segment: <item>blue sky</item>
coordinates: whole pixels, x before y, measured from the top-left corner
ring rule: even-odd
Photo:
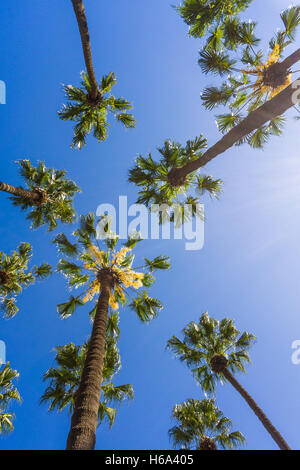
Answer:
[[[140,324],[131,312],[125,309],[121,312],[121,334],[120,347],[123,367],[115,383],[131,383],[135,391],[135,401],[122,407],[112,430],[100,426],[97,435],[96,449],[169,449],[168,432],[172,407],[187,398],[204,398],[201,390],[194,382],[187,368],[165,351],[166,341],[206,310],[218,319],[228,316],[234,318],[239,329],[255,333],[258,341],[251,351],[252,363],[245,374],[237,376],[294,449],[300,449],[299,427],[300,405],[299,401],[300,367],[291,363],[292,342],[300,338],[299,316],[300,196],[300,169],[298,161],[299,127],[291,112],[284,136],[272,140],[263,151],[254,151],[246,147],[234,148],[211,163],[205,172],[224,180],[224,192],[219,202],[204,200],[206,208],[205,245],[200,252],[187,252],[182,241],[147,241],[138,251],[150,257],[162,253],[172,257],[172,270],[159,275],[153,294],[161,299],[165,306],[159,317],[148,326]],[[19,0],[14,0],[0,7],[1,78],[7,85],[7,105],[0,105],[1,133],[0,180],[16,185],[20,184],[14,161],[20,158],[46,161],[47,166],[65,169],[84,191],[75,199],[77,213],[93,212],[101,202],[116,204],[119,195],[127,195],[129,202],[135,203],[137,190],[126,182],[128,171],[138,153],[154,152],[168,138],[183,142],[203,133],[212,145],[218,137],[214,116],[200,107],[200,92],[211,79],[202,75],[197,63],[198,41],[188,37],[186,26],[171,7],[170,0],[103,2],[93,0],[85,1],[91,36],[96,73],[98,77],[113,70],[119,79],[115,92],[132,101],[137,122],[136,130],[125,130],[116,124],[112,125],[108,142],[99,144],[90,137],[87,147],[80,152],[70,149],[72,127],[58,119],[56,113],[64,100],[60,84],[78,84],[80,72],[84,67],[79,35],[70,2],[32,0],[28,8]],[[0,440],[0,449],[64,449],[69,426],[69,415],[50,414],[38,403],[43,390],[42,375],[53,363],[53,347],[72,341],[79,344],[86,340],[92,328],[85,310],[80,311],[70,319],[61,321],[56,312],[56,305],[68,298],[63,278],[54,275],[50,280],[27,289],[19,299],[20,313],[12,320],[0,320],[0,337],[7,345],[7,358],[20,373],[18,385],[23,401],[16,409],[15,432]],[[43,229],[31,232],[23,215],[2,194],[0,200],[0,223],[1,251],[10,252],[22,241],[29,241],[34,247],[34,262],[48,261],[55,265],[58,257],[51,236]],[[246,449],[276,449],[275,445],[255,416],[230,385],[217,388],[217,401],[223,412],[233,420],[234,428],[243,432],[247,439]],[[260,22],[259,31],[266,44],[280,23],[279,12],[290,4],[287,0],[255,0],[247,16]]]

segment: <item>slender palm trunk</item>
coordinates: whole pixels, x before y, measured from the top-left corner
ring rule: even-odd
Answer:
[[[267,417],[253,399],[248,393],[240,384],[226,367],[223,372],[226,378],[232,385],[241,395],[245,400],[256,415],[277,444],[281,450],[291,450],[289,446],[279,432],[273,425]]]
[[[84,5],[82,0],[72,0],[72,2],[76,17],[80,33],[85,62],[88,75],[92,87],[91,94],[91,99],[95,100],[98,95],[98,85],[95,74],[93,65],[91,49],[90,39],[87,21]]]
[[[96,436],[96,430],[98,422],[98,413],[105,351],[107,320],[111,287],[109,283],[103,281],[101,284],[101,293],[99,299],[91,336],[80,384],[71,421],[71,427],[67,441],[67,450],[93,450],[95,446]]]
[[[179,181],[183,181],[188,174],[202,167],[219,155],[223,153],[239,141],[271,120],[283,114],[296,104],[293,99],[295,94],[299,88],[299,79],[294,81],[291,85],[260,107],[253,111],[241,122],[220,139],[217,143],[208,149],[202,156],[180,168],[175,168],[170,171],[170,180],[175,178]],[[285,65],[287,69],[300,60],[300,48],[283,61],[281,65]]]
[[[19,196],[20,197],[28,200],[33,204],[39,202],[41,196],[38,192],[25,190],[23,188],[19,187],[15,187],[2,182],[0,182],[0,190],[11,194],[15,196]]]

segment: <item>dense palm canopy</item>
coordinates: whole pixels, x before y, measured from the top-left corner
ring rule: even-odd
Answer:
[[[21,401],[19,393],[13,382],[20,376],[17,371],[10,368],[10,364],[8,362],[0,372],[0,435],[13,431],[14,428],[13,423],[14,415],[9,409],[12,403]]]
[[[58,225],[58,221],[65,223],[73,223],[75,216],[75,212],[73,206],[73,199],[77,191],[80,192],[80,188],[72,181],[66,178],[66,172],[63,170],[47,169],[44,162],[40,162],[38,166],[33,166],[29,160],[19,160],[20,174],[25,184],[25,188],[16,188],[0,182],[0,189],[11,194],[10,198],[15,206],[19,206],[23,210],[30,210],[27,218],[32,222],[31,228],[37,228],[43,225],[48,225],[48,230],[54,230]]]
[[[182,220],[186,212],[183,214],[185,204],[189,204],[192,208],[191,215],[203,216],[196,205],[200,203],[198,196],[208,193],[212,197],[218,197],[221,191],[222,183],[220,179],[214,179],[210,176],[194,172],[190,174],[182,181],[178,181],[172,177],[172,169],[175,167],[180,167],[200,157],[207,145],[207,141],[202,135],[192,141],[188,141],[185,147],[178,143],[169,140],[165,141],[164,146],[158,149],[161,157],[158,162],[153,159],[150,152],[146,158],[141,155],[137,157],[135,166],[130,170],[129,177],[129,181],[134,183],[141,188],[137,202],[151,206],[154,204],[160,205],[165,204],[167,212],[172,207],[174,211],[171,215],[171,220]],[[160,215],[162,222],[163,220],[162,213]]]
[[[217,115],[217,124],[220,131],[225,134],[243,120],[245,116],[271,99],[291,84],[292,74],[298,71],[292,69],[300,58],[300,49],[283,61],[286,48],[295,42],[297,26],[300,22],[300,7],[292,6],[280,14],[283,24],[282,29],[278,30],[269,43],[270,51],[264,60],[264,51],[258,48],[260,41],[255,35],[256,23],[250,22],[245,24],[242,31],[240,27],[235,31],[231,31],[231,50],[207,48],[200,52],[199,64],[203,73],[210,73],[221,76],[227,75],[227,79],[219,87],[211,86],[205,89],[201,96],[203,104],[207,109],[211,110],[220,105],[229,107],[229,112]],[[255,148],[260,148],[266,143],[270,136],[281,134],[285,120],[284,116],[277,116],[258,129],[237,142],[237,145],[246,142]]]
[[[215,47],[221,44],[226,47],[230,38],[230,33],[233,27],[242,24],[237,16],[249,7],[253,0],[184,0],[182,5],[176,8],[180,15],[189,26],[189,33],[192,37],[201,38],[207,34],[207,45],[211,47]]]
[[[114,280],[114,287],[111,292],[109,303],[112,310],[118,310],[119,304],[122,306],[128,303],[130,308],[135,312],[141,321],[147,322],[156,317],[163,304],[158,300],[149,296],[146,288],[136,295],[137,289],[150,287],[155,281],[153,271],[157,269],[169,269],[170,265],[167,257],[159,256],[152,261],[145,258],[144,265],[138,268],[144,270],[138,272],[133,270],[134,255],[131,251],[139,240],[134,238],[128,240],[117,253],[116,248],[118,237],[113,234],[105,240],[105,250],[101,249],[97,237],[97,233],[94,214],[90,213],[86,216],[82,216],[80,228],[74,234],[78,243],[72,244],[64,234],[60,234],[54,239],[60,253],[65,255],[70,259],[62,258],[58,264],[57,271],[62,273],[68,280],[68,285],[70,289],[83,287],[82,292],[75,297],[71,296],[69,301],[58,306],[58,312],[64,319],[73,314],[76,308],[94,300],[95,295],[101,293],[101,273],[111,273]],[[95,313],[97,306],[95,305],[91,312],[91,316]]]
[[[215,357],[224,356],[227,360],[227,368],[233,373],[240,371],[245,372],[245,364],[249,363],[250,359],[248,349],[255,340],[255,336],[247,332],[242,333],[236,328],[233,320],[226,318],[220,321],[212,318],[205,312],[200,318],[199,322],[191,322],[183,330],[183,339],[181,340],[175,336],[170,339],[167,346],[179,359],[187,364],[192,370],[193,375],[195,379],[206,393],[213,394],[217,383],[227,381],[222,371],[218,372],[213,371],[212,366],[212,361]]]
[[[76,346],[73,342],[63,346],[59,346],[55,348],[56,353],[55,360],[57,366],[49,369],[44,375],[44,381],[48,381],[49,384],[41,399],[41,402],[48,402],[49,406],[48,410],[51,411],[57,410],[62,412],[65,408],[72,414],[75,404],[76,393],[79,387],[87,352],[88,345]],[[118,314],[113,312],[108,321],[106,344],[103,373],[103,381],[101,387],[101,398],[99,402],[99,423],[106,421],[111,427],[115,420],[117,412],[116,406],[121,405],[125,400],[132,399],[134,395],[131,384],[115,385],[112,380],[118,373],[121,367],[121,362],[119,352],[117,347],[118,331]]]
[[[21,293],[23,289],[34,283],[36,279],[46,279],[51,273],[51,267],[47,262],[39,266],[33,266],[30,270],[28,265],[33,253],[32,248],[29,243],[21,243],[18,248],[10,255],[4,253],[0,251],[0,304],[6,318],[13,318],[19,310],[16,304],[16,297]]]
[[[169,431],[169,435],[174,447],[178,448],[194,450],[216,450],[220,447],[225,450],[233,450],[245,442],[244,436],[239,431],[231,432],[232,424],[231,420],[223,415],[221,411],[216,405],[214,399],[205,399],[201,401],[193,399],[189,399],[181,404],[176,404],[173,410],[172,416],[176,423]]]
[[[81,149],[86,143],[86,137],[92,132],[94,137],[100,142],[106,140],[108,133],[108,113],[113,114],[116,120],[121,123],[127,128],[131,128],[135,127],[135,120],[132,114],[126,112],[133,107],[130,102],[121,97],[117,98],[110,93],[112,88],[116,83],[116,77],[114,73],[110,73],[102,78],[101,82],[98,89],[98,94],[95,99],[91,97],[91,93],[92,89],[90,79],[84,71],[81,76],[82,78],[80,87],[76,87],[71,85],[64,86],[64,91],[68,101],[58,114],[62,120],[75,122],[73,141],[71,147]]]

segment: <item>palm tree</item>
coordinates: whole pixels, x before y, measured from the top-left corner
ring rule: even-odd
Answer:
[[[211,73],[218,76],[228,75],[227,80],[222,83],[221,87],[210,87],[205,89],[202,95],[202,100],[205,107],[211,110],[220,105],[229,107],[229,112],[218,116],[217,121],[218,128],[223,134],[229,131],[244,119],[244,110],[248,114],[261,106],[291,84],[292,74],[298,72],[291,67],[300,59],[300,49],[281,62],[282,56],[286,48],[295,42],[297,26],[300,22],[300,7],[294,6],[282,12],[281,17],[283,24],[283,30],[276,33],[269,43],[271,51],[264,62],[263,53],[258,47],[260,41],[255,36],[256,23],[246,23],[236,34],[232,34],[232,40],[235,51],[217,51],[211,48],[207,48],[200,53],[199,65],[205,74]],[[271,135],[280,135],[285,121],[284,117],[278,115],[267,123],[237,142],[239,144],[246,142],[254,148],[262,148]],[[235,57],[238,51],[238,59]]]
[[[75,87],[71,85],[64,86],[64,91],[68,102],[58,114],[61,119],[65,121],[73,121],[77,122],[74,128],[74,132],[73,141],[71,147],[81,149],[86,143],[86,136],[92,132],[94,136],[100,142],[106,140],[108,133],[108,113],[113,114],[115,119],[120,122],[127,128],[135,128],[135,120],[133,115],[126,112],[133,107],[130,102],[121,97],[117,98],[110,93],[112,86],[116,84],[116,76],[112,72],[102,78],[101,83],[98,87],[98,98],[94,101],[89,97],[92,89],[90,79],[84,71],[81,75],[81,87]]]
[[[106,140],[108,131],[108,113],[112,113],[117,121],[121,122],[126,128],[135,128],[135,120],[133,115],[126,112],[133,107],[130,102],[121,97],[117,98],[110,94],[111,88],[116,82],[116,76],[112,72],[102,78],[101,84],[98,84],[95,73],[92,58],[90,39],[87,21],[84,6],[82,0],[72,0],[72,2],[80,33],[87,73],[82,73],[81,87],[76,87],[69,85],[64,87],[67,103],[58,114],[61,119],[67,121],[73,121],[77,122],[74,128],[74,135],[71,147],[81,149],[86,143],[86,136],[92,132],[94,136],[100,142]]]
[[[9,361],[1,371],[0,369],[0,434],[4,434],[13,431],[14,427],[13,424],[14,414],[8,411],[11,403],[15,401],[20,402],[21,400],[19,393],[17,389],[13,384],[13,381],[19,377],[19,375],[17,371],[10,368]]]
[[[255,339],[254,335],[247,332],[242,333],[236,329],[233,319],[224,318],[221,322],[209,317],[208,313],[204,313],[201,317],[199,323],[193,322],[189,323],[183,331],[183,341],[174,336],[170,339],[167,346],[182,361],[192,368],[193,375],[202,388],[205,393],[211,394],[215,392],[217,382],[230,382],[233,387],[237,390],[246,401],[252,410],[275,441],[281,450],[289,450],[290,448],[283,438],[267,417],[248,393],[233,376],[238,371],[245,372],[244,364],[250,362],[248,350]]]
[[[56,228],[59,220],[64,223],[73,223],[75,216],[75,212],[73,206],[73,198],[76,192],[80,192],[80,188],[72,181],[65,177],[66,172],[62,170],[47,169],[43,161],[37,167],[33,166],[29,160],[19,160],[20,174],[23,179],[25,184],[25,188],[17,187],[0,182],[0,190],[8,193],[12,195],[10,198],[15,206],[19,206],[23,210],[29,210],[28,218],[32,223],[31,228],[37,228],[44,224],[48,225],[48,230],[52,230]]]
[[[173,206],[176,212],[178,209],[177,218],[182,220],[185,204],[190,204],[193,208],[193,215],[203,216],[203,214],[197,212],[197,206],[200,202],[198,197],[193,194],[187,195],[188,190],[194,191],[197,196],[201,196],[206,192],[212,197],[218,198],[222,187],[222,181],[203,174],[192,173],[179,183],[176,181],[170,183],[169,173],[173,166],[181,166],[202,156],[203,150],[207,145],[207,141],[202,135],[191,141],[187,141],[185,148],[177,142],[165,141],[164,146],[158,149],[161,157],[159,163],[153,160],[150,152],[146,158],[140,155],[137,157],[135,166],[130,170],[129,177],[129,181],[134,183],[141,188],[137,202],[149,206],[153,204],[165,204],[169,207]],[[171,220],[174,220],[176,216],[173,212]],[[162,223],[162,214],[160,214]]]
[[[202,96],[203,103],[208,109],[212,109],[219,104],[232,106],[231,113],[219,116],[219,129],[226,133],[218,142],[210,147],[197,158],[192,159],[188,162],[174,163],[168,174],[168,188],[184,186],[188,176],[198,170],[233,146],[246,142],[255,147],[261,147],[271,135],[281,135],[284,120],[282,116],[291,108],[296,106],[297,102],[296,95],[299,88],[299,78],[290,83],[292,73],[297,73],[291,69],[300,59],[300,49],[296,50],[280,62],[279,59],[286,46],[292,43],[295,39],[295,33],[300,21],[300,7],[291,7],[280,15],[284,25],[283,31],[278,31],[276,35],[270,42],[272,52],[263,64],[262,59],[262,53],[253,49],[258,42],[254,34],[255,25],[251,23],[245,23],[232,30],[233,36],[231,49],[236,50],[238,46],[244,46],[240,54],[242,66],[236,69],[236,60],[220,47],[219,50],[207,47],[202,51],[199,62],[204,72],[213,72],[220,75],[227,73],[240,73],[237,77],[230,76],[226,82],[220,88],[212,87],[206,89]],[[157,170],[158,179],[163,183],[165,178],[163,164]],[[241,113],[246,108],[249,113],[244,119]],[[227,36],[225,43],[231,45]],[[145,190],[148,184],[144,184]]]
[[[183,4],[176,9],[189,27],[189,35],[196,38],[202,38],[208,33],[207,46],[227,47],[230,40],[230,32],[240,24],[238,14],[247,9],[253,0],[215,0],[213,3],[206,0],[184,0]]]
[[[29,271],[28,264],[32,256],[32,248],[29,243],[22,242],[19,246],[17,250],[13,251],[12,255],[5,254],[0,251],[0,304],[6,318],[11,318],[15,316],[19,310],[16,304],[16,296],[20,294],[22,290],[35,282],[35,280],[41,280],[47,278],[51,273],[51,267],[47,262],[39,266],[33,266]]]
[[[174,448],[202,450],[218,450],[218,445],[223,449],[233,450],[245,442],[245,438],[239,431],[231,432],[232,424],[231,420],[223,415],[221,411],[216,405],[214,399],[205,399],[201,401],[192,399],[188,399],[187,401],[180,404],[176,404],[173,409],[172,418],[178,423],[169,430],[169,436],[173,443]]]
[[[79,387],[87,352],[88,347],[87,343],[81,346],[77,346],[72,343],[62,346],[55,347],[56,354],[55,361],[57,364],[57,368],[51,367],[44,375],[44,381],[51,381],[41,399],[41,403],[48,402],[49,404],[48,411],[58,410],[60,412],[67,408],[71,414],[74,410],[76,395]],[[114,385],[112,381],[113,377],[118,373],[121,367],[120,357],[117,345],[116,338],[110,333],[113,323],[118,319],[118,315],[114,313],[109,319],[109,325],[106,343],[103,370],[103,380],[101,388],[101,392],[102,396],[99,402],[98,417],[99,424],[104,421],[107,421],[111,427],[114,423],[118,409],[112,407],[112,405],[120,406],[125,400],[133,399],[134,393],[131,384],[118,385]],[[117,324],[112,327],[117,329]]]
[[[159,256],[152,261],[145,258],[145,264],[139,268],[145,270],[137,272],[132,269],[134,258],[132,251],[138,240],[136,237],[128,240],[123,248],[116,252],[117,236],[107,233],[106,250],[102,250],[98,244],[94,215],[89,213],[86,217],[82,215],[80,228],[74,234],[78,243],[72,244],[64,234],[59,234],[55,239],[59,252],[69,257],[70,261],[64,258],[59,261],[57,270],[63,273],[68,279],[69,288],[76,288],[83,287],[83,291],[75,297],[71,296],[69,301],[58,306],[58,311],[62,318],[66,318],[74,313],[76,308],[93,300],[96,294],[100,294],[91,312],[94,317],[93,326],[79,387],[75,402],[67,444],[67,449],[77,449],[86,450],[93,449],[95,445],[95,435],[98,422],[99,401],[103,376],[103,372],[107,326],[107,320],[110,308],[115,310],[129,302],[129,306],[137,315],[140,320],[147,323],[157,316],[162,306],[160,301],[149,296],[147,290],[142,290],[138,296],[135,291],[143,287],[150,287],[155,281],[153,271],[157,269],[168,269],[170,265],[167,257]]]

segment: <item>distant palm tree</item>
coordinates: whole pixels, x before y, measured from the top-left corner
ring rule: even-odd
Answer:
[[[191,367],[193,375],[202,388],[205,393],[214,393],[217,382],[230,382],[246,401],[266,429],[275,441],[281,450],[290,450],[289,446],[278,431],[259,407],[253,399],[235,378],[233,374],[239,371],[245,372],[244,364],[250,362],[248,350],[255,339],[254,335],[247,332],[240,333],[236,328],[233,320],[225,318],[221,322],[209,317],[208,313],[204,313],[200,318],[199,323],[193,322],[189,323],[183,331],[183,341],[174,336],[168,341],[168,348],[174,352],[177,357]]]
[[[131,237],[122,249],[118,253],[115,249],[119,238],[107,232],[106,249],[102,250],[98,245],[94,214],[89,214],[81,217],[81,227],[73,233],[77,239],[77,244],[72,244],[64,234],[59,234],[55,239],[59,252],[74,260],[60,259],[57,270],[68,278],[69,288],[77,288],[85,285],[83,292],[74,297],[72,295],[69,301],[58,306],[58,312],[64,318],[73,314],[76,308],[94,299],[95,295],[100,294],[91,312],[94,318],[93,326],[79,387],[75,402],[67,444],[67,449],[77,449],[86,450],[93,449],[95,445],[95,436],[98,420],[99,399],[102,385],[108,315],[110,307],[114,310],[118,309],[120,303],[123,307],[130,297],[129,307],[133,309],[141,321],[148,322],[157,316],[159,311],[163,307],[160,301],[149,296],[147,290],[143,290],[139,295],[135,296],[137,290],[143,286],[150,287],[154,281],[153,270],[158,269],[167,269],[171,266],[167,258],[160,256],[151,261],[145,258],[144,266],[139,267],[145,272],[133,272],[132,265],[134,257],[131,251],[139,240]]]
[[[37,167],[33,166],[29,160],[20,160],[17,162],[20,167],[20,172],[25,184],[25,188],[17,187],[0,182],[0,190],[8,193],[12,195],[10,198],[15,206],[20,206],[22,210],[29,210],[28,218],[32,223],[32,228],[37,228],[44,224],[48,225],[48,230],[54,230],[58,225],[58,221],[65,223],[73,223],[75,216],[75,212],[73,206],[73,197],[81,189],[73,182],[65,177],[66,172],[62,170],[47,169],[43,161]]]
[[[77,122],[74,128],[74,135],[71,147],[81,149],[86,143],[86,136],[92,132],[94,136],[99,142],[106,140],[108,133],[108,113],[111,113],[117,121],[122,123],[127,128],[135,128],[135,120],[132,114],[126,112],[133,107],[130,102],[121,97],[117,98],[110,93],[112,86],[116,84],[116,77],[114,73],[110,73],[102,78],[101,83],[98,88],[98,98],[94,101],[90,99],[91,87],[90,79],[84,71],[81,75],[82,78],[80,87],[75,87],[71,85],[64,86],[65,95],[68,101],[62,108],[58,114],[61,119],[65,121],[73,121]]]
[[[244,437],[239,431],[231,432],[232,424],[231,420],[223,415],[223,414],[216,405],[213,399],[205,399],[201,401],[189,399],[187,401],[176,405],[173,409],[173,418],[178,423],[169,430],[169,435],[175,448],[202,450],[218,450],[218,445],[223,449],[233,450],[246,441]]]
[[[126,128],[131,128],[135,127],[135,120],[132,114],[126,112],[133,107],[130,102],[121,97],[119,98],[109,94],[113,85],[116,83],[116,76],[112,72],[102,78],[101,84],[98,84],[95,73],[92,58],[90,38],[84,6],[82,0],[72,0],[72,2],[80,33],[87,73],[83,72],[82,75],[81,87],[77,88],[71,85],[64,86],[64,91],[68,102],[58,114],[61,119],[67,121],[69,120],[77,122],[74,128],[74,135],[71,147],[81,149],[86,143],[86,136],[92,132],[94,136],[100,142],[106,140],[108,128],[109,124],[107,118],[108,113],[112,113],[117,121],[121,122]]]
[[[20,402],[21,400],[19,393],[17,389],[13,384],[13,381],[19,377],[19,375],[17,371],[10,368],[9,361],[1,371],[0,369],[0,435],[13,431],[14,427],[13,424],[14,414],[8,411],[11,404],[15,401]]]
[[[88,344],[81,346],[76,346],[72,343],[62,346],[55,347],[56,353],[55,360],[57,364],[57,368],[51,367],[44,375],[44,381],[51,381],[41,399],[41,402],[48,402],[49,406],[48,410],[53,412],[56,408],[60,412],[67,408],[71,414],[74,410],[76,397],[79,387],[87,352]],[[112,321],[117,323],[118,315],[114,313],[109,319],[109,326],[106,343],[103,371],[103,380],[101,388],[101,392],[102,396],[99,405],[98,415],[99,423],[107,421],[111,427],[114,423],[118,409],[110,407],[113,405],[119,406],[123,401],[134,398],[134,394],[131,384],[126,384],[117,386],[112,383],[112,379],[119,371],[121,367],[120,355],[117,346],[117,341],[115,337],[111,335]],[[117,328],[117,324],[112,327]]]
[[[28,264],[32,256],[32,248],[29,243],[21,243],[16,251],[13,251],[12,255],[7,255],[0,251],[0,304],[1,308],[4,312],[5,317],[10,318],[16,315],[19,309],[16,305],[16,296],[20,294],[23,289],[34,283],[36,279],[46,279],[51,273],[51,267],[47,262],[39,266],[33,266],[29,271]]]
[[[184,211],[184,205],[188,204],[193,208],[191,216],[196,215],[204,217],[202,213],[197,212],[197,205],[201,201],[191,192],[195,192],[197,196],[201,196],[206,193],[213,197],[218,198],[222,188],[222,181],[203,174],[192,173],[181,181],[171,181],[169,174],[170,170],[175,166],[181,166],[200,157],[207,145],[207,141],[202,135],[193,141],[189,140],[184,147],[177,142],[165,141],[164,146],[158,149],[161,157],[158,163],[152,157],[150,152],[146,158],[140,155],[137,157],[135,166],[130,170],[129,177],[129,181],[134,183],[141,188],[137,202],[149,206],[156,204],[160,205],[165,204],[169,207],[174,206],[174,212],[170,220],[181,219],[187,215]]]

